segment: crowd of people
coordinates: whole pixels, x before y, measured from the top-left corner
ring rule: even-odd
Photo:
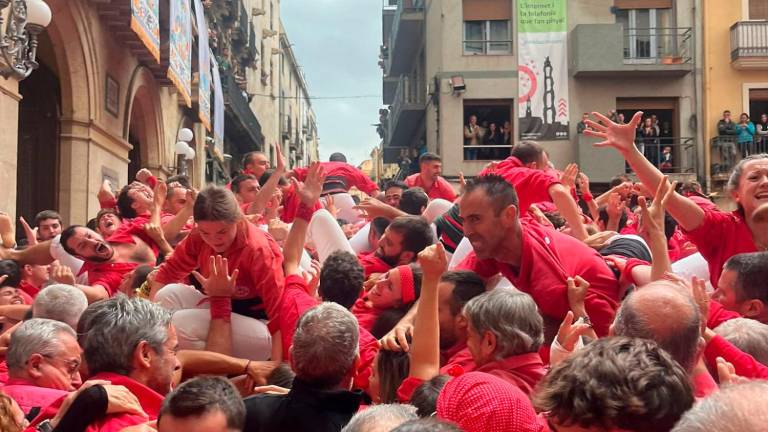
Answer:
[[[184,176],[158,179],[145,169],[115,194],[106,183],[98,195],[101,209],[87,225],[64,225],[56,211],[44,210],[16,236],[11,216],[0,213],[0,319],[0,431],[23,431],[346,431],[350,432],[487,431],[728,431],[765,431],[768,415],[759,408],[768,397],[768,305],[768,154],[748,155],[734,167],[728,186],[737,210],[725,212],[707,199],[697,183],[676,185],[645,155],[636,140],[642,112],[623,124],[594,112],[582,133],[601,139],[597,146],[620,152],[640,181],[618,175],[606,193],[593,196],[588,177],[574,164],[555,170],[539,143],[517,142],[508,158],[493,162],[456,188],[441,177],[441,157],[427,152],[419,158],[420,172],[380,188],[337,153],[328,161],[288,171],[278,147],[275,168],[261,152],[245,155],[243,172],[227,186],[210,185],[196,192]],[[350,187],[368,195],[358,204],[350,197]]]
[[[738,123],[733,120],[730,110],[724,110],[722,119],[718,121],[717,125],[718,135],[716,143],[720,151],[720,161],[723,168],[730,169],[738,158],[743,158],[753,154],[763,153],[768,151],[768,114],[764,113],[760,116],[759,122],[753,123],[747,113],[742,113],[739,117]]]
[[[464,127],[464,160],[498,160],[508,157],[510,153],[509,146],[510,148],[513,140],[511,122],[506,120],[502,123],[497,123],[493,121],[484,120],[479,124],[477,115],[471,114],[468,119],[468,123]]]

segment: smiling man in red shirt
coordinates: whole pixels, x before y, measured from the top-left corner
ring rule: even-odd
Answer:
[[[468,184],[460,204],[461,216],[464,220],[464,233],[471,243],[474,249],[458,267],[473,270],[485,279],[500,273],[512,282],[515,287],[531,296],[539,307],[541,314],[551,322],[559,324],[569,310],[566,281],[568,277],[580,276],[591,284],[585,299],[586,309],[598,335],[606,335],[618,304],[619,285],[617,279],[599,254],[578,240],[528,219],[521,219],[519,215],[517,195],[513,186],[498,175],[487,175],[476,178]]]
[[[420,187],[425,190],[430,199],[444,199],[451,202],[456,199],[456,194],[450,183],[440,176],[442,169],[442,160],[437,154],[426,152],[419,157],[419,162],[420,172],[409,176],[405,180],[405,184],[409,187]]]

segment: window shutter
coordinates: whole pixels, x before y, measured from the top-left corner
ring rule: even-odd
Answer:
[[[749,20],[768,20],[768,0],[749,0]]]
[[[663,9],[672,8],[672,0],[614,0],[614,6],[619,9]]]
[[[511,20],[512,16],[511,6],[513,0],[463,0],[463,17],[464,21],[508,20]]]

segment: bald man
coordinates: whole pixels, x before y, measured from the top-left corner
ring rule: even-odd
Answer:
[[[653,340],[673,357],[690,374],[697,398],[703,397],[716,389],[716,384],[701,361],[705,343],[701,334],[702,318],[698,307],[685,283],[671,280],[660,280],[648,284],[635,291],[626,298],[617,312],[614,322],[610,330],[611,335],[633,337]]]

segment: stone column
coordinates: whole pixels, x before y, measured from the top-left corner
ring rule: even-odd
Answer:
[[[0,76],[0,126],[0,173],[0,211],[8,212],[15,221],[17,190],[17,158],[19,111],[19,103],[22,98],[18,91],[18,82],[14,79],[5,79]]]

